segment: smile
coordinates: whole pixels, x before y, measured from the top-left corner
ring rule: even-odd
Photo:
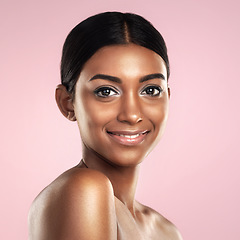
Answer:
[[[140,134],[132,135],[127,135],[117,134],[115,135],[120,136],[132,139],[132,138],[136,138],[136,137],[140,136]]]
[[[128,145],[130,146],[139,144],[145,140],[146,135],[150,132],[145,130],[146,131],[137,131],[133,132],[121,131],[107,131],[108,134],[111,138],[112,139],[119,143],[123,145]]]

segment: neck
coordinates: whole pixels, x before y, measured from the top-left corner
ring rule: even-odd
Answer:
[[[135,194],[136,190],[139,172],[140,167],[139,164],[135,166],[118,166],[114,165],[94,152],[90,150],[83,146],[83,156],[84,162],[88,168],[97,170],[101,172],[108,177],[112,184],[114,192],[115,197],[119,199],[130,211],[134,213]]]

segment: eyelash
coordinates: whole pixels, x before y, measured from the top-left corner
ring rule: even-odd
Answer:
[[[94,92],[95,95],[102,98],[112,97],[112,96],[120,94],[119,93],[119,92],[111,87],[99,87],[101,88],[97,88]],[[144,88],[140,93],[141,94],[147,96],[147,95],[152,97],[156,97],[160,95],[163,90],[160,86],[156,86],[152,85]],[[147,91],[149,90],[153,91],[148,94]],[[156,92],[157,90],[157,94]]]
[[[146,95],[148,95],[152,97],[156,97],[160,95],[163,90],[160,86],[156,86],[152,85],[150,86],[148,86],[144,88],[141,92],[141,94]],[[155,92],[148,94],[146,92],[147,91],[149,90],[153,90]],[[156,93],[155,91],[157,90],[158,92]],[[144,94],[143,94],[144,92],[146,93]]]
[[[118,91],[113,89],[112,87],[99,87],[101,88],[97,88],[94,92],[95,95],[99,97],[104,98],[110,97],[114,95],[117,95],[118,93]],[[114,93],[111,95],[103,95],[103,93],[104,91],[108,91],[109,92],[107,93],[112,92]]]

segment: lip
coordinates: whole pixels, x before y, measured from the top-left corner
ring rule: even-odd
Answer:
[[[150,131],[146,130],[136,130],[134,131],[107,131],[108,136],[110,137],[118,143],[124,145],[130,146],[139,144],[142,142],[143,142],[147,135]]]

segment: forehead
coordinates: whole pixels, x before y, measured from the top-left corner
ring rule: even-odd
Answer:
[[[140,77],[144,75],[155,73],[162,73],[167,79],[167,72],[165,64],[163,60],[158,54],[153,51],[141,46],[133,44],[128,44],[126,45],[119,45],[107,46],[100,49],[86,62],[84,66],[80,75],[85,77],[90,78],[95,74],[106,74],[122,78],[129,77]]]

